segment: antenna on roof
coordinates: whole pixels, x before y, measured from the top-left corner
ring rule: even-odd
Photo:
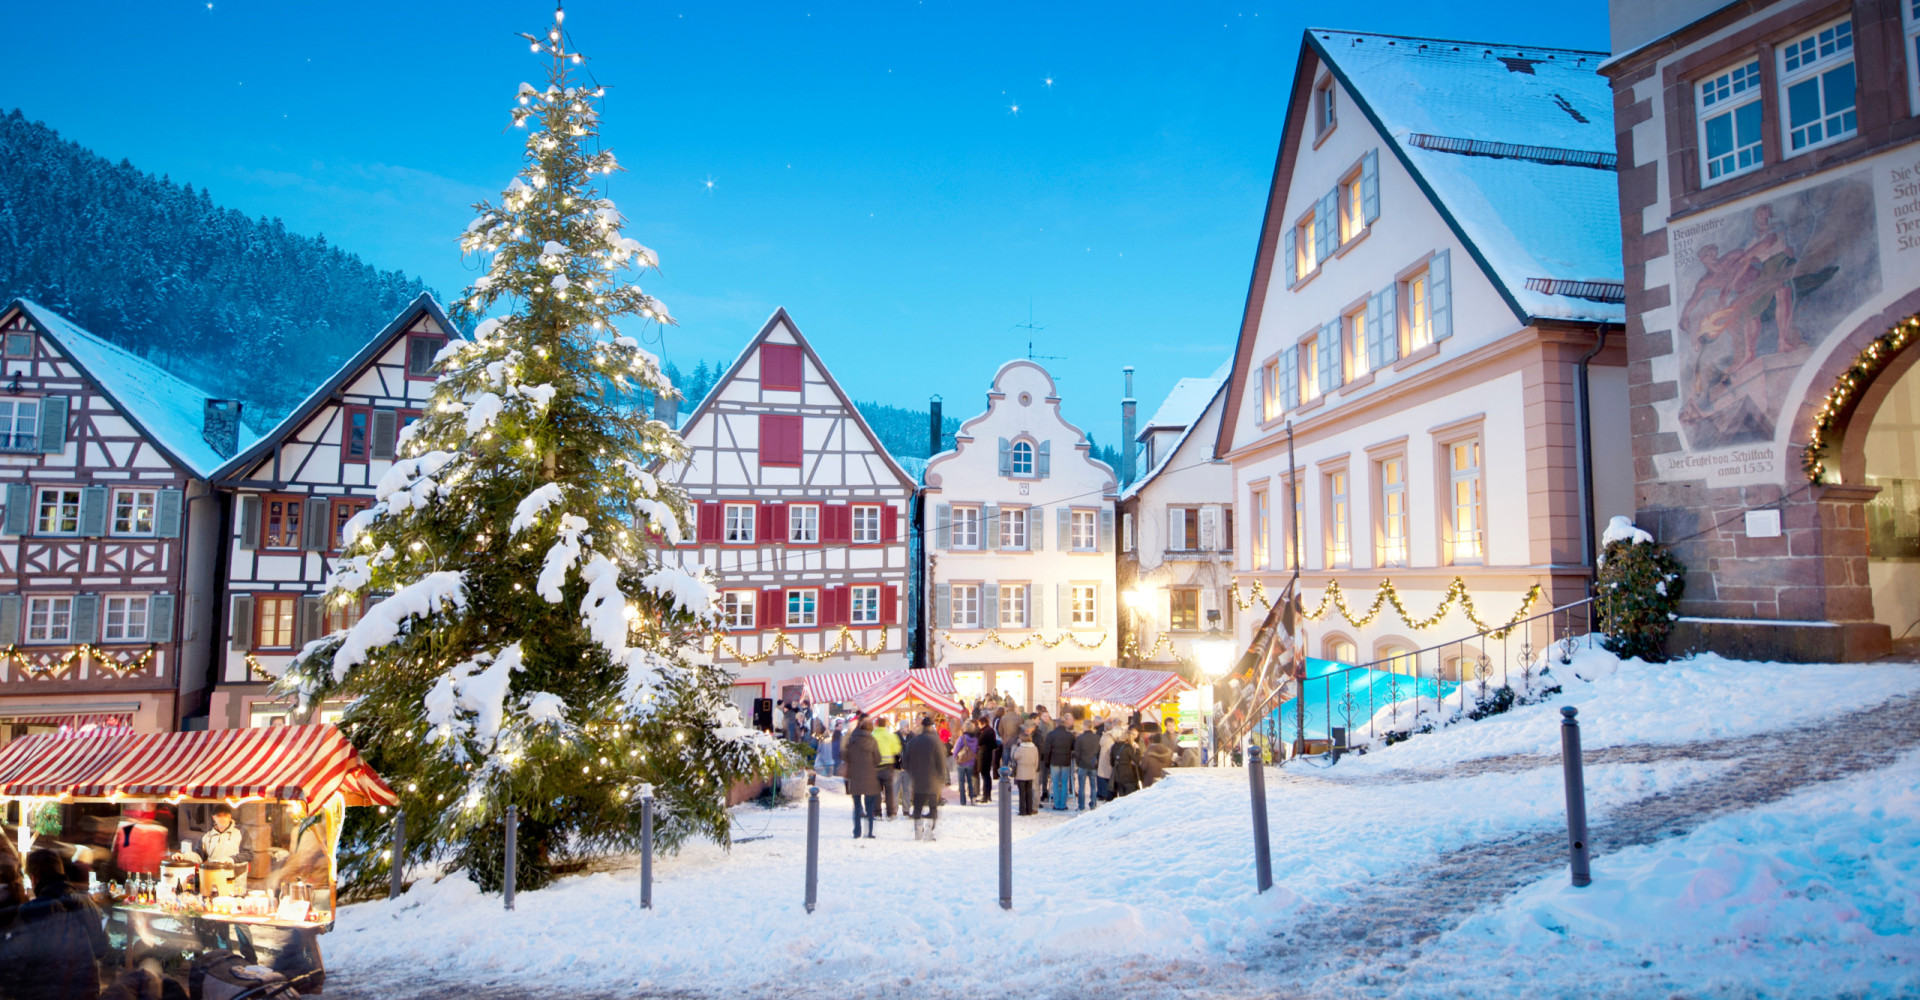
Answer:
[[[1033,311],[1032,300],[1030,296],[1029,319],[1025,324],[1015,324],[1012,328],[1026,330],[1028,336],[1027,353],[1027,359],[1032,361],[1043,360],[1066,360],[1065,356],[1036,355],[1034,348],[1034,334],[1046,328],[1036,324],[1033,319]]]

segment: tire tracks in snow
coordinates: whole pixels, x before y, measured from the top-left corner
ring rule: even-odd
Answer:
[[[1421,956],[1422,949],[1476,912],[1568,865],[1565,828],[1557,828],[1444,852],[1423,869],[1391,881],[1361,885],[1350,899],[1281,933],[1260,966],[1277,992],[1292,997],[1349,997],[1393,993],[1400,973]],[[1783,731],[1683,744],[1606,747],[1584,754],[1586,764],[1715,759],[1735,761],[1728,771],[1612,809],[1590,824],[1589,837],[1596,869],[1604,869],[1607,853],[1682,836],[1723,815],[1773,803],[1808,786],[1883,767],[1920,742],[1920,695],[1909,694],[1836,718]],[[1466,762],[1452,768],[1417,773],[1402,780],[1413,781],[1558,766],[1557,755],[1513,755]]]

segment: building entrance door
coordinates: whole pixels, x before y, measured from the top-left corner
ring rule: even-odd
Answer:
[[[1866,485],[1879,487],[1881,492],[1866,504],[1869,545],[1869,571],[1876,622],[1889,626],[1895,638],[1915,634],[1909,630],[1920,621],[1920,364],[1904,371],[1874,415],[1864,445]]]

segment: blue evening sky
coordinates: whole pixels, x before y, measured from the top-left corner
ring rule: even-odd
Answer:
[[[566,23],[597,79],[607,86],[605,141],[631,170],[610,180],[632,235],[661,253],[664,271],[644,282],[678,317],[663,353],[689,369],[697,358],[730,360],[776,306],[785,305],[853,398],[919,407],[938,392],[953,416],[977,413],[998,364],[1026,354],[1028,313],[1043,328],[1033,345],[1059,379],[1068,418],[1115,444],[1123,364],[1136,365],[1143,420],[1179,377],[1205,375],[1228,357],[1239,324],[1294,62],[1306,25],[1487,41],[1605,49],[1604,0],[1542,6],[1536,2],[1295,4],[1257,2],[1026,4],[916,0],[870,3],[573,2]],[[209,188],[216,202],[326,237],[380,267],[405,269],[450,298],[476,273],[454,244],[475,200],[496,195],[517,169],[522,133],[506,126],[517,83],[540,80],[541,65],[513,32],[544,30],[552,11],[544,2],[323,3],[247,0],[11,4],[0,99],[107,157]]]

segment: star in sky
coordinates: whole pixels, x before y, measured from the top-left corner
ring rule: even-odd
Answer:
[[[709,175],[703,183],[703,189],[705,193],[711,193],[715,187],[716,181]]]
[[[1010,114],[1017,116],[1020,110],[1019,104],[1015,103],[1010,106]]]
[[[1044,79],[1044,85],[1050,88],[1053,84],[1054,80],[1050,75]]]

